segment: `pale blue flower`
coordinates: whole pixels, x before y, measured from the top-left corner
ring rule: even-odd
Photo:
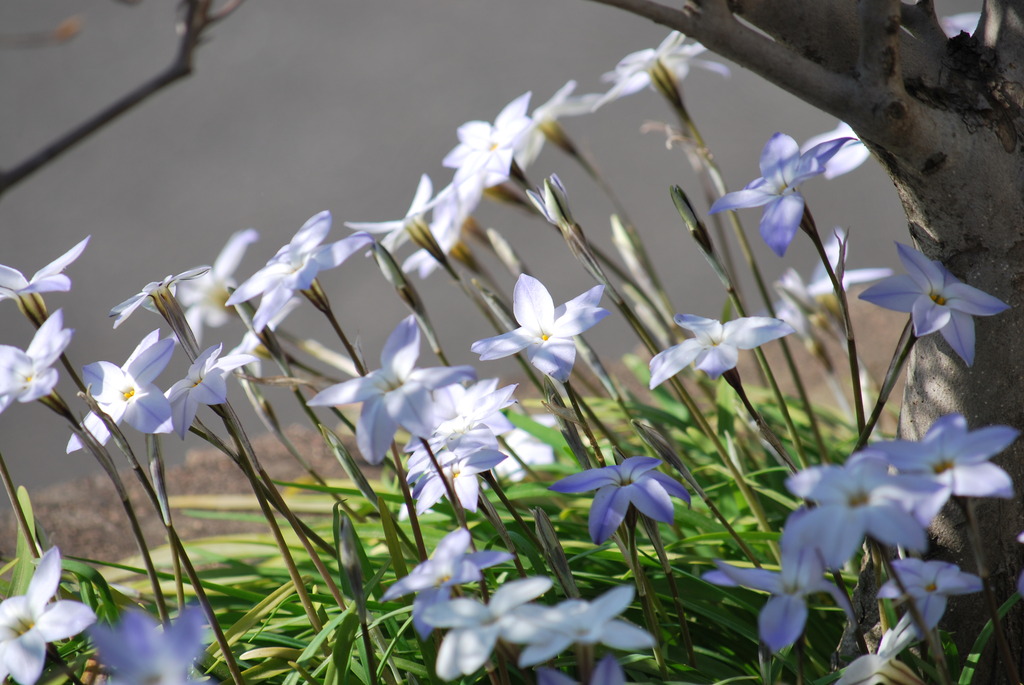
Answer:
[[[382,597],[383,602],[416,592],[413,608],[413,624],[421,639],[426,639],[433,628],[422,619],[427,608],[450,599],[452,587],[481,580],[483,569],[513,559],[509,553],[498,551],[484,551],[467,553],[471,540],[469,530],[459,528],[442,538],[430,559],[419,564],[408,574],[391,585]]]
[[[227,375],[232,371],[246,364],[258,361],[258,357],[248,354],[237,354],[219,357],[222,347],[222,343],[204,350],[190,367],[187,376],[177,382],[166,392],[166,396],[171,405],[174,426],[180,437],[184,438],[196,415],[199,405],[218,405],[227,402]]]
[[[382,461],[399,425],[418,437],[428,438],[436,427],[430,391],[454,383],[475,379],[475,370],[468,366],[442,367],[416,369],[415,365],[419,355],[420,333],[414,317],[410,315],[399,324],[386,341],[381,353],[381,368],[370,372],[364,376],[330,386],[306,402],[310,406],[333,406],[362,402],[363,406],[357,425],[357,443],[364,457],[373,465]]]
[[[824,265],[819,260],[809,280],[805,282],[795,269],[787,269],[773,285],[783,299],[774,305],[777,317],[789,323],[802,338],[813,338],[811,315],[824,314],[828,318],[836,318],[828,312],[837,311],[837,306],[829,306],[835,299],[833,284]],[[836,226],[830,239],[823,248],[835,274],[842,273],[842,285],[845,291],[851,286],[878,280],[892,275],[892,270],[887,268],[845,269],[845,259],[848,255],[847,231]]]
[[[895,559],[891,565],[906,591],[915,603],[924,623],[924,628],[929,630],[937,626],[945,611],[948,597],[952,595],[968,594],[981,591],[983,586],[980,578],[973,574],[962,572],[956,564],[936,560],[926,561],[915,558]],[[896,579],[891,579],[880,587],[877,595],[881,598],[897,599],[904,595]],[[919,637],[923,634],[918,630]]]
[[[931,260],[917,250],[896,242],[899,257],[908,273],[890,277],[862,292],[859,298],[888,309],[911,313],[916,337],[921,337],[938,331],[969,367],[973,363],[975,347],[975,330],[973,316],[990,316],[1006,310],[1010,307],[1001,300],[960,281],[937,260]]]
[[[69,600],[50,601],[58,590],[61,574],[61,558],[58,548],[51,548],[40,559],[25,595],[12,596],[0,602],[0,683],[9,676],[22,685],[32,685],[40,678],[45,663],[47,643],[74,636],[96,621],[96,616],[90,608],[80,602]]]
[[[823,176],[828,180],[850,172],[862,165],[870,156],[870,152],[851,127],[844,122],[840,121],[835,129],[812,137],[807,139],[801,147],[801,151],[805,152],[820,144],[825,143],[838,139],[842,139],[846,141],[840,148],[825,164],[825,170]]]
[[[850,139],[846,138],[834,139],[815,146],[801,154],[799,147],[790,136],[776,132],[763,148],[760,159],[760,169],[763,175],[751,182],[742,190],[729,193],[718,199],[712,206],[709,213],[764,206],[764,210],[759,226],[761,235],[770,248],[780,257],[784,255],[800,224],[804,213],[804,198],[795,188],[803,182],[826,171],[826,164]]]
[[[650,388],[655,388],[679,372],[689,364],[694,362],[714,380],[737,365],[740,349],[748,350],[794,332],[793,328],[782,320],[766,317],[745,317],[722,323],[717,320],[687,314],[675,315],[675,322],[680,326],[694,333],[695,337],[688,339],[657,354],[650,362]]]
[[[13,401],[24,403],[35,401],[49,394],[58,383],[58,372],[53,366],[70,343],[73,331],[63,328],[63,320],[62,309],[52,313],[37,331],[27,349],[23,351],[16,347],[4,345],[0,345],[0,411],[4,410]]]
[[[811,467],[790,477],[785,484],[791,493],[816,503],[814,508],[797,510],[788,518],[783,537],[783,549],[818,548],[827,567],[840,568],[845,564],[868,535],[885,544],[900,545],[912,550],[923,551],[928,543],[924,528],[929,521],[923,521],[913,515],[918,498],[934,495],[939,486],[922,477],[890,475],[887,461],[877,452],[866,451],[855,454],[842,466],[831,465]]]
[[[824,577],[824,565],[816,550],[810,547],[784,548],[781,567],[778,573],[758,568],[739,568],[716,560],[717,570],[704,574],[703,579],[708,582],[724,586],[742,586],[771,593],[772,597],[761,610],[758,621],[760,638],[774,654],[795,642],[803,632],[808,614],[805,597],[810,594],[827,593],[852,617],[852,612],[845,595]]]
[[[540,281],[523,273],[514,285],[513,310],[520,328],[504,334],[475,342],[470,349],[484,361],[502,358],[526,350],[530,363],[540,371],[561,382],[567,381],[574,363],[576,351],[573,336],[583,333],[610,313],[598,305],[603,293],[603,285],[598,285],[556,308],[548,291]]]
[[[235,313],[233,309],[227,308],[226,303],[230,296],[229,290],[237,285],[233,275],[240,263],[248,247],[258,239],[258,232],[251,228],[233,233],[208,272],[196,278],[180,282],[175,294],[185,311],[186,318],[195,335],[197,341],[201,340],[204,325],[211,327],[220,327],[227,323]]]
[[[629,54],[618,63],[613,71],[604,74],[601,79],[613,84],[609,91],[595,101],[591,108],[595,110],[610,102],[630,95],[652,85],[651,72],[660,66],[681,82],[688,74],[691,65],[698,66],[726,77],[730,75],[730,69],[723,64],[699,58],[706,50],[705,46],[695,42],[686,43],[687,37],[678,31],[672,31],[656,49],[645,49]]]
[[[674,519],[674,511],[671,497],[675,496],[689,504],[690,496],[685,487],[667,475],[656,470],[662,462],[656,458],[641,456],[626,458],[621,464],[592,469],[566,477],[553,484],[549,489],[564,493],[575,493],[597,490],[590,512],[589,531],[595,545],[609,539],[623,521],[630,505],[651,518],[662,522],[671,523]]]
[[[515,153],[515,160],[523,170],[535,161],[548,137],[548,133],[553,129],[558,132],[558,119],[567,116],[577,116],[590,113],[601,95],[591,94],[573,97],[572,92],[577,84],[571,79],[546,102],[536,107],[531,114],[531,124],[525,135],[518,142]]]
[[[972,431],[968,430],[966,419],[960,414],[955,413],[940,417],[932,425],[921,441],[894,440],[873,443],[870,448],[885,455],[890,463],[902,473],[926,477],[940,486],[933,496],[923,501],[918,510],[918,518],[931,521],[951,496],[1012,498],[1014,494],[1012,478],[1001,468],[989,460],[1010,446],[1021,432],[1008,426],[990,426]]]
[[[579,685],[626,685],[625,675],[621,666],[613,654],[607,654],[598,661],[594,668],[589,681]],[[536,669],[537,681],[538,685],[577,685],[577,681],[559,671],[550,668],[542,667]]]
[[[368,246],[374,240],[368,233],[359,232],[333,243],[321,245],[331,228],[332,218],[330,212],[325,211],[310,217],[288,244],[279,249],[276,255],[269,260],[265,266],[240,285],[226,302],[226,306],[234,306],[262,295],[260,304],[253,318],[253,328],[258,332],[262,330],[298,291],[309,289],[320,271],[337,267],[352,255]]]
[[[431,626],[451,629],[445,636],[437,655],[436,674],[444,680],[453,680],[460,675],[470,675],[484,665],[490,656],[499,638],[505,638],[508,632],[522,626],[522,606],[548,591],[554,582],[548,577],[529,577],[500,585],[492,595],[487,606],[470,598],[460,598],[428,607],[424,614],[425,621]]]
[[[122,615],[120,622],[115,627],[95,626],[89,633],[98,650],[100,663],[112,672],[108,685],[187,685],[207,681],[190,678],[193,662],[202,655],[205,648],[206,620],[201,610],[195,607],[185,609],[170,625],[161,629],[153,618],[141,611],[129,611]]]
[[[602,644],[616,649],[630,651],[648,650],[656,645],[655,639],[647,631],[625,621],[616,618],[631,605],[634,595],[633,585],[623,585],[612,588],[594,600],[568,599],[553,607],[544,607],[530,613],[530,619],[508,633],[510,641],[526,644],[517,663],[521,667],[532,666],[549,660],[576,644],[589,645]]]

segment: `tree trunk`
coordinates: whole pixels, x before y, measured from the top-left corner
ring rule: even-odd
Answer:
[[[624,9],[687,34],[710,48],[852,126],[887,169],[901,197],[915,247],[945,265],[959,279],[1006,302],[1012,308],[992,317],[976,317],[975,365],[968,367],[937,333],[918,340],[910,360],[900,422],[901,438],[919,440],[938,417],[958,411],[972,429],[1001,424],[1024,430],[1024,82],[1024,15],[1018,1],[985,0],[977,31],[948,39],[942,31],[932,0],[856,0],[688,0],[674,7],[650,0],[592,0]],[[1013,477],[1016,495],[1012,500],[986,500],[977,505],[985,563],[998,605],[1011,596],[1024,561],[1024,548],[1015,538],[1024,528],[1024,438],[993,460]],[[980,572],[963,515],[951,504],[932,526],[934,544],[929,556],[955,562],[965,571]],[[942,627],[953,633],[962,661],[991,615],[980,594],[952,598]],[[1018,670],[1024,665],[1024,604],[1020,602],[1003,623]],[[992,639],[981,658],[974,683],[1007,682]]]
[[[901,413],[900,432],[902,439],[919,440],[938,417],[955,412],[965,415],[970,429],[999,424],[1024,428],[1024,235],[1024,161],[1015,138],[1004,134],[1022,125],[1018,112],[1014,111],[1013,128],[1004,128],[1005,119],[979,123],[977,113],[951,107],[947,113],[957,131],[943,150],[936,150],[931,167],[917,169],[884,152],[878,155],[883,160],[901,196],[915,245],[931,258],[940,260],[957,278],[1005,301],[1012,308],[993,317],[976,317],[976,353],[974,365],[969,368],[937,333],[920,339],[911,355]],[[1013,500],[990,499],[979,503],[978,512],[986,566],[999,604],[1011,596],[1024,561],[1024,548],[1015,538],[1024,528],[1024,441],[1019,441],[994,460],[1012,476],[1017,495]],[[964,570],[979,573],[964,516],[958,508],[949,504],[932,527],[934,545],[931,556],[956,563]],[[961,659],[965,658],[989,616],[982,597],[975,594],[952,599],[942,626],[954,634]],[[1018,604],[1003,623],[1019,668],[1024,650],[1024,605]],[[1004,672],[996,666],[995,640],[990,640],[974,683],[1004,682]]]

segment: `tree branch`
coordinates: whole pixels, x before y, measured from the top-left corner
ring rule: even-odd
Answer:
[[[904,27],[923,43],[933,50],[942,50],[948,39],[940,24],[931,0],[919,0],[915,5],[901,4],[901,20]]]
[[[901,0],[859,0],[860,34],[860,47],[858,59],[858,69],[862,86],[866,92],[887,98],[905,99],[900,58]]]
[[[772,40],[736,20],[724,3],[699,0],[699,5],[687,4],[681,11],[649,0],[590,0],[597,3],[619,8],[694,37],[709,49],[728,59],[732,60],[813,105],[837,116],[849,116],[858,95],[856,82],[851,76],[835,73],[816,63],[804,58],[782,44]]]
[[[864,138],[895,153],[908,153],[917,167],[925,161],[917,158],[926,150],[928,155],[943,144],[943,126],[939,125],[940,114],[913,98],[896,99],[885,90],[864,87],[856,70],[837,72],[819,63],[814,54],[802,54],[791,46],[763,34],[774,34],[782,21],[798,26],[815,18],[814,12],[761,12],[759,0],[717,0],[687,0],[681,9],[668,7],[652,0],[590,0],[597,3],[619,8],[688,34],[711,50],[737,63],[810,104],[847,122]],[[895,9],[882,16],[897,16],[895,37],[885,33],[882,45],[886,47],[902,40],[899,51],[892,53],[903,58],[898,63],[913,71],[902,76],[926,82],[940,69],[934,51],[898,28],[898,0],[864,0],[869,3]],[[734,10],[756,28],[751,28],[737,19]],[[787,6],[799,9],[806,5],[792,0]],[[766,21],[767,27],[752,21],[753,16]],[[853,22],[859,35],[861,23]]]
[[[995,49],[999,57],[999,63],[1003,68],[1014,65],[1015,75],[1006,75],[1015,80],[1019,80],[1024,56],[1024,10],[1016,0],[986,0],[983,7],[981,19],[976,36],[986,46]]]
[[[214,0],[185,0],[183,17],[179,27],[181,37],[175,59],[165,70],[146,82],[17,164],[0,172],[0,195],[51,162],[94,133],[169,85],[191,74],[193,69],[193,59],[204,31],[214,22],[230,14],[244,0],[234,0],[226,7],[213,16],[210,12]]]

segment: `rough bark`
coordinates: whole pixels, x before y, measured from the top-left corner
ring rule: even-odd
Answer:
[[[942,33],[929,0],[910,6],[895,0],[691,0],[678,9],[644,0],[593,0],[622,8],[683,32],[809,102],[850,123],[888,170],[905,208],[910,238],[923,253],[942,262],[958,278],[1009,303],[1011,309],[994,317],[976,317],[977,342],[975,364],[968,368],[937,334],[919,341],[910,360],[900,424],[902,438],[920,439],[938,416],[961,412],[972,429],[995,424],[1024,428],[1024,121],[1024,14],[1015,0],[989,0],[974,38],[964,34],[949,40]],[[1020,441],[994,460],[1010,473],[1016,486],[1016,499],[983,501],[978,509],[989,572],[999,604],[1012,594],[1024,560],[1024,547],[1015,541],[1024,526],[1024,441]],[[933,525],[933,557],[953,561],[968,571],[978,571],[963,518],[950,506]],[[943,627],[953,632],[963,658],[988,618],[982,598],[972,594],[951,602]],[[1018,669],[1024,664],[1024,605],[1020,603],[1004,622]],[[991,642],[974,683],[1006,682]],[[908,235],[894,230],[893,239],[907,241]],[[834,41],[837,29],[851,40]]]

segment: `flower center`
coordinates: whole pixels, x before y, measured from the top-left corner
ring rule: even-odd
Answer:
[[[936,474],[940,474],[954,467],[954,463],[950,460],[946,459],[933,465],[933,472]]]
[[[124,391],[122,394],[125,401],[130,400],[134,396],[136,391],[134,387],[133,387]]]
[[[540,335],[540,337],[542,341],[546,341],[550,339],[550,335],[545,333]]]
[[[862,506],[868,504],[870,499],[867,493],[863,492],[859,492],[851,495],[848,499],[848,506],[852,508]]]
[[[931,293],[929,296],[932,301],[941,306],[946,304],[947,300],[939,293]]]
[[[937,586],[934,582],[932,582],[928,584],[923,588],[928,592],[934,592],[937,590]]]

